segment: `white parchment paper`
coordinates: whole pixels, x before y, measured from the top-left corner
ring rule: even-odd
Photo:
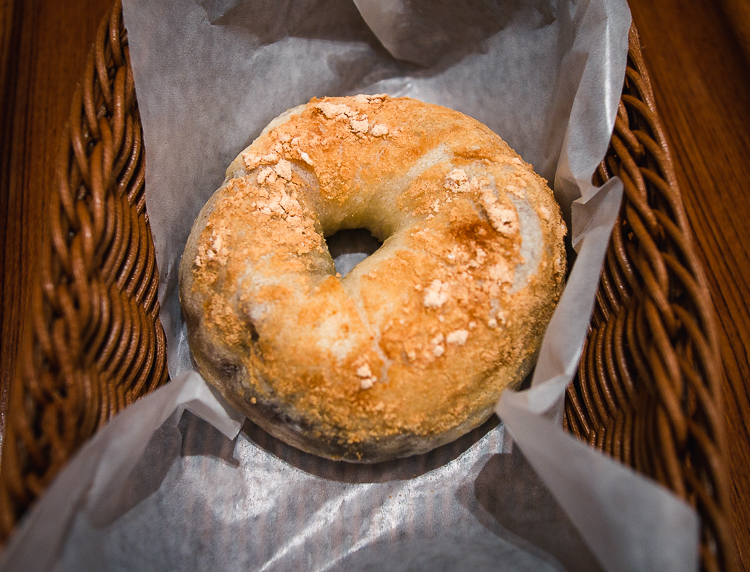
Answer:
[[[623,80],[630,15],[624,0],[494,1],[338,0],[124,0],[124,8],[147,152],[146,198],[160,272],[161,319],[168,337],[170,384],[124,411],[82,448],[21,525],[2,556],[2,570],[498,570],[697,570],[698,518],[690,508],[664,490],[564,434],[560,426],[564,389],[573,376],[583,343],[606,246],[623,190],[617,179],[595,190],[590,177],[607,148]],[[177,269],[184,244],[198,210],[223,180],[225,167],[277,114],[314,96],[380,92],[408,96],[458,109],[490,126],[551,182],[563,208],[577,255],[565,292],[546,335],[530,389],[505,393],[497,409],[503,424],[494,419],[457,442],[422,456],[369,466],[334,463],[296,451],[262,432],[230,411],[193,370],[177,296]]]

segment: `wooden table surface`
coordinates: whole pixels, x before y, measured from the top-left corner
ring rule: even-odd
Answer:
[[[630,0],[634,20],[639,30],[660,113],[670,140],[678,178],[719,317],[724,377],[725,415],[729,435],[733,509],[740,570],[750,570],[750,303],[750,90],[750,4],[744,0],[659,0]],[[54,168],[53,157],[74,89],[83,72],[85,60],[100,21],[112,0],[0,0],[0,267],[2,271],[0,278],[0,391],[5,392],[13,369],[29,306],[29,293],[39,255]]]

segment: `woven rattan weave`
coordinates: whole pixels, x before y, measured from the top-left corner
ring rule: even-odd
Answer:
[[[50,191],[50,240],[44,245],[39,284],[33,290],[32,328],[20,357],[20,373],[11,386],[0,473],[0,535],[6,539],[31,503],[40,495],[78,447],[119,410],[167,381],[165,339],[158,317],[158,278],[143,191],[145,167],[142,133],[119,1],[100,25],[82,82],[74,94],[70,117],[59,148],[56,184]],[[636,32],[632,28],[626,80],[610,148],[596,175],[599,183],[618,175],[625,184],[625,198],[609,246],[590,330],[576,379],[567,392],[565,426],[573,435],[655,479],[698,508],[702,523],[701,561],[704,570],[733,570],[734,548],[729,516],[729,489],[721,398],[721,374],[713,312],[703,271],[697,259],[666,142],[655,107]]]
[[[39,269],[40,279],[32,294],[31,330],[20,359],[20,374],[12,381],[3,444],[0,486],[0,527],[5,538],[31,502],[43,491],[77,448],[117,412],[166,381],[166,341],[158,316],[158,275],[143,193],[145,168],[141,126],[119,2],[99,27],[95,44],[89,55],[83,81],[76,89],[57,158],[56,183],[50,193],[49,240],[43,246]]]
[[[609,245],[590,329],[579,366],[579,375],[567,391],[565,427],[579,438],[656,480],[698,508],[702,523],[701,561],[704,570],[729,570],[734,568],[734,544],[729,517],[729,490],[721,390],[721,372],[715,319],[705,277],[696,253],[665,137],[659,120],[635,28],[631,28],[629,56],[623,93],[609,149],[595,176],[602,183],[616,175],[624,182],[625,196]]]

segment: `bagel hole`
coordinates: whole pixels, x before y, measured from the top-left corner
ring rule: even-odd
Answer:
[[[382,244],[369,230],[362,228],[340,230],[325,238],[329,252],[334,261],[336,271],[343,277],[351,271],[354,267],[379,249]]]

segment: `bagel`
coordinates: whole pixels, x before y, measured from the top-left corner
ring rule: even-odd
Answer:
[[[375,462],[422,453],[458,438],[488,419],[504,388],[518,386],[533,366],[545,329],[563,289],[566,265],[563,241],[566,229],[548,184],[488,127],[458,112],[412,99],[360,94],[354,97],[314,99],[279,116],[228,167],[225,181],[200,212],[189,236],[180,266],[180,297],[196,369],[239,411],[274,436],[302,450],[336,460]],[[338,274],[324,238],[344,229],[368,229],[383,245],[344,276]]]

